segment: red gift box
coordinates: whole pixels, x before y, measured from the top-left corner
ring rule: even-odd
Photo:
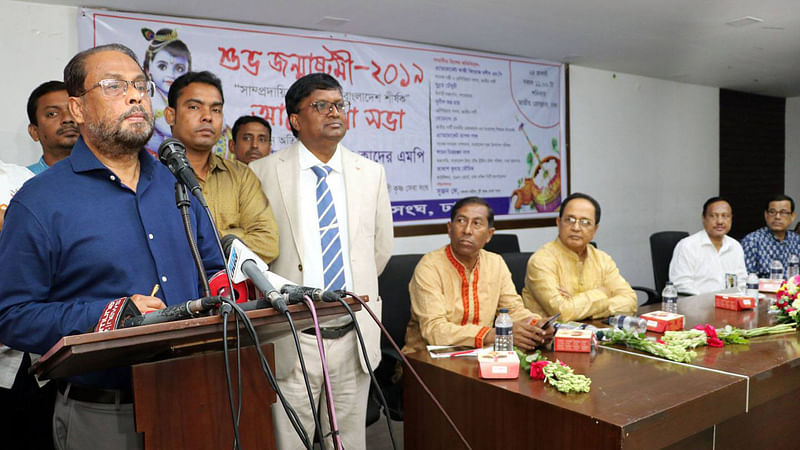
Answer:
[[[679,314],[662,311],[655,311],[643,314],[640,317],[646,320],[647,324],[647,330],[660,333],[664,333],[666,331],[672,331],[683,330],[684,326],[684,316]]]
[[[720,293],[715,295],[715,307],[718,308],[737,311],[754,308],[757,300],[750,296],[731,294],[726,294]]]
[[[590,353],[593,346],[595,338],[593,333],[591,330],[569,329],[559,329],[556,333],[554,339],[554,351]]]

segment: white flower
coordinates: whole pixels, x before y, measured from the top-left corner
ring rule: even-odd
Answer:
[[[797,310],[800,310],[800,298],[799,298],[795,300],[794,301],[791,306]]]
[[[788,313],[790,317],[794,318],[797,315],[798,311],[799,310],[794,310]]]

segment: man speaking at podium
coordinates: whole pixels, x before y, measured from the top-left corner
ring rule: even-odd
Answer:
[[[0,259],[6,263],[0,278],[0,342],[20,350],[43,354],[62,337],[94,330],[105,307],[116,299],[129,296],[142,313],[199,297],[198,276],[175,202],[173,174],[143,149],[154,129],[151,106],[152,82],[147,80],[131,49],[112,43],[76,54],[64,69],[70,111],[82,133],[66,162],[56,165],[28,183],[12,198],[0,238]],[[142,440],[134,428],[130,368],[124,367],[59,379],[54,419],[54,444],[58,449],[141,448]],[[214,241],[212,225],[194,198],[191,217],[200,251],[209,274],[221,269],[224,264]]]

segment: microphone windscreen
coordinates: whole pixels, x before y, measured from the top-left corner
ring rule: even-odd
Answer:
[[[229,288],[229,280],[227,274],[224,270],[221,270],[209,279],[210,296],[222,296],[231,297],[228,294]],[[258,298],[255,293],[251,293],[247,281],[239,283],[233,283],[234,294],[236,303],[239,303]]]
[[[108,303],[103,310],[99,321],[95,327],[94,331],[101,332],[111,331],[124,327],[124,322],[133,318],[141,316],[140,312],[130,297],[122,297]]]
[[[231,248],[234,242],[238,239],[237,236],[236,236],[232,234],[228,234],[221,238],[221,242],[225,255],[230,255],[231,251]]]
[[[166,163],[165,159],[168,159],[171,154],[175,152],[185,153],[185,147],[182,142],[177,139],[173,138],[166,138],[161,144],[158,149],[158,153],[160,161]]]

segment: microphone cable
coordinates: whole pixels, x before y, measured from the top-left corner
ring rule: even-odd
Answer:
[[[239,330],[238,312],[232,305],[236,304],[235,298],[230,303],[226,297],[219,297],[226,302],[219,306],[223,315],[222,336],[222,350],[225,363],[225,378],[228,389],[228,399],[231,409],[231,418],[233,422],[233,446],[234,450],[241,448],[241,440],[239,434],[239,422],[241,418],[242,408],[242,352]],[[233,390],[233,383],[230,370],[230,365],[228,353],[228,320],[231,310],[235,310],[234,320],[236,331],[236,358],[238,395],[235,404],[239,407],[234,409]],[[228,266],[217,229],[217,224],[211,214],[211,210],[205,202],[201,202],[203,210],[210,223],[219,252],[228,282],[228,287],[231,297],[235,297],[236,292],[233,288],[233,277],[228,269]],[[188,220],[188,206],[182,210],[186,216],[183,223],[186,227],[186,234],[196,254],[195,260],[197,264],[202,287],[208,296],[211,291],[203,262],[191,231],[191,225]],[[185,186],[179,182],[175,184],[175,196],[178,197],[178,190],[182,191],[187,203],[191,204]],[[249,319],[245,313],[245,318]]]
[[[223,351],[228,394],[229,401],[233,423],[234,437],[234,441],[233,446],[234,450],[241,449],[241,445],[239,429],[239,422],[241,410],[241,394],[242,390],[241,377],[240,344],[239,336],[238,317],[234,315],[237,337],[236,341],[237,357],[238,405],[238,413],[235,406],[231,374],[228,351],[228,321],[232,308],[229,304],[224,303],[219,307],[223,318]]]
[[[235,293],[232,280],[232,275],[229,270],[215,221],[198,185],[195,195],[210,223],[227,278],[230,295],[234,297],[232,301],[224,297],[219,298],[224,302],[220,306],[223,316],[223,348],[227,387],[234,430],[234,449],[239,449],[241,444],[239,433],[239,424],[241,415],[242,395],[241,370],[241,344],[238,317],[241,317],[256,345],[257,353],[261,359],[262,369],[266,368],[268,381],[280,398],[286,410],[285,398],[279,391],[268,364],[259,344],[256,332],[246,313],[239,308],[235,301]],[[210,297],[210,287],[202,258],[190,222],[189,210],[191,203],[183,178],[173,171],[171,166],[161,156],[163,150],[159,147],[159,160],[165,163],[178,180],[175,185],[176,204],[181,213],[184,229],[197,270],[200,283],[205,297]],[[228,326],[228,317],[232,309],[235,313],[236,342],[237,356],[238,408],[234,413],[233,389],[229,363],[227,334]],[[287,413],[296,431],[300,434],[296,425],[296,413],[289,407]],[[304,443],[308,444],[308,439],[303,431],[301,439],[305,436]],[[193,169],[186,160],[186,167],[193,173]],[[294,417],[288,413],[290,409]],[[182,147],[182,143],[176,141]]]
[[[294,325],[290,312],[288,310],[283,313],[287,319],[290,329],[298,354],[301,369],[314,421],[315,429],[318,436],[320,436],[320,444],[321,450],[325,450],[324,441],[322,438],[322,432],[313,395],[311,388],[307,370],[299,340],[298,334]]]
[[[361,330],[357,320],[355,314],[345,300],[342,299],[341,296],[336,296],[338,302],[341,303],[352,319],[354,323],[356,333],[361,352],[368,370],[368,374],[370,375],[371,383],[375,388],[377,392],[383,408],[393,449],[397,450],[397,445],[393,431],[389,414],[389,407],[369,361],[368,355]],[[348,291],[347,295],[352,295]]]
[[[300,422],[296,412],[286,398],[275,380],[274,375],[263,352],[258,336],[257,332],[245,311],[234,301],[226,297],[221,297],[221,300],[232,307],[234,312],[241,318],[245,328],[252,340],[255,348],[258,355],[260,364],[269,384],[280,400],[283,408],[290,422],[306,448],[312,450],[313,446]]]
[[[215,242],[218,250],[222,258],[224,266],[223,268],[227,277],[228,285],[230,290],[229,292],[235,303],[235,291],[233,286],[232,275],[228,267],[227,260],[221,242],[216,223],[214,220],[209,207],[204,204],[203,209],[208,219],[211,224]],[[210,289],[206,280],[206,289]]]
[[[309,310],[313,321],[318,349],[319,351],[322,368],[324,385],[326,393],[326,401],[331,429],[331,436],[335,450],[340,450],[343,448],[336,418],[335,407],[333,401],[333,393],[330,383],[330,379],[322,339],[318,318],[316,314],[316,310],[311,299],[308,295],[303,295],[302,300]],[[321,443],[328,436],[320,436]]]
[[[254,343],[261,364],[262,370],[266,375],[269,385],[278,396],[290,422],[306,448],[312,449],[313,445],[301,423],[297,414],[283,394],[275,379],[272,371],[261,348],[257,333],[249,318],[246,313],[235,301],[225,297],[220,297],[224,302],[230,305],[235,313],[241,318],[244,325]],[[204,210],[212,226],[216,243],[221,255],[225,261],[225,254],[217,228],[208,206],[204,206]],[[232,297],[235,291],[233,287],[232,275],[226,262],[224,269],[227,276],[229,287]]]
[[[403,362],[426,393],[445,418],[451,427],[455,432],[465,448],[470,449],[472,448],[466,440],[464,436],[444,409],[438,400],[423,381],[399,347],[385,328],[379,319],[363,299],[354,293],[347,291],[341,291],[352,297],[361,304],[380,328],[387,339],[400,356]]]

